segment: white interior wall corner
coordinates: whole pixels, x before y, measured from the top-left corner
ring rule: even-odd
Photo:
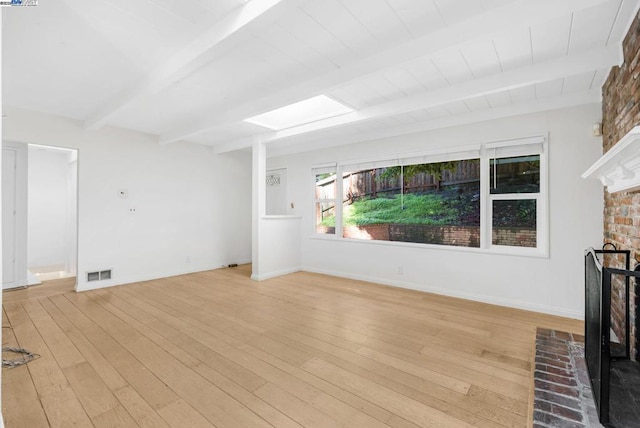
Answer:
[[[85,131],[80,122],[8,107],[4,122],[5,138],[30,143],[78,149],[78,290],[114,285],[217,268],[225,264],[250,259],[251,242],[245,231],[250,228],[251,181],[240,178],[251,174],[251,163],[240,156],[230,163],[225,155],[215,155],[205,146],[184,143],[161,146],[150,135],[109,127],[96,131]],[[89,284],[86,280],[86,272],[112,268],[113,279]],[[238,211],[239,215],[221,215],[221,206]],[[118,189],[128,189],[128,197],[124,199],[118,196]],[[234,254],[228,253],[227,244],[234,241]],[[230,174],[239,180],[229,180]]]
[[[602,236],[602,190],[598,183],[581,179],[581,173],[601,155],[601,139],[590,135],[591,125],[601,119],[601,107],[598,103],[578,107],[533,114],[345,146],[273,159],[272,164],[288,168],[291,197],[300,202],[299,212],[302,216],[302,268],[307,270],[443,294],[496,304],[582,319],[584,307],[583,274],[583,252],[585,248],[599,244]],[[474,144],[519,138],[534,135],[549,136],[549,203],[550,253],[548,258],[538,258],[459,251],[446,249],[371,243],[362,241],[350,242],[313,238],[313,197],[310,182],[311,166],[318,163],[360,159],[368,152],[377,157],[447,147],[453,148]],[[403,265],[403,275],[397,273],[398,265]]]

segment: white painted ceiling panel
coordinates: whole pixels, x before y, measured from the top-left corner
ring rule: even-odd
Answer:
[[[308,45],[309,48],[313,49],[331,61],[336,68],[346,64],[353,55],[347,47],[342,43],[330,32],[322,26],[305,12],[299,8],[293,8],[291,12],[291,18],[277,23],[299,40]]]
[[[564,83],[564,79],[557,79],[555,80],[535,85],[536,91],[536,97],[538,100],[548,98],[558,97],[562,94]]]
[[[502,32],[493,40],[500,63],[503,70],[510,70],[531,64],[533,60],[531,46],[531,38],[530,27],[516,29],[509,32]]]
[[[442,28],[446,25],[435,4],[432,0],[425,0],[417,2],[413,0],[388,0],[389,5],[393,8],[410,33],[415,37],[435,31]]]
[[[344,6],[353,16],[357,20],[366,27],[369,32],[377,41],[379,48],[383,49],[387,46],[394,45],[410,40],[413,36],[386,0],[341,0]]]
[[[546,9],[534,26],[514,8],[503,8],[505,26],[489,11],[513,4],[514,0],[181,0],[61,0],[57,2],[42,1],[38,7],[4,9],[4,104],[86,121],[87,127],[118,126],[155,134],[164,144],[185,141],[243,150],[256,137],[278,147],[316,147],[323,144],[374,138],[378,131],[390,136],[394,129],[432,128],[466,122],[471,118],[504,117],[512,104],[526,105],[544,99],[548,109],[589,91],[599,90],[611,67],[619,62],[619,46],[631,20],[640,8],[640,0],[592,0],[600,5],[569,0],[544,1],[527,3],[529,7]],[[312,123],[297,135],[286,137],[243,122],[244,118],[323,93],[360,111],[345,125],[336,126],[329,121]],[[598,55],[582,55],[579,69],[574,60],[556,61],[551,73],[530,74],[530,67],[546,67],[545,63],[597,49]],[[487,24],[466,32],[468,19]],[[536,85],[530,85],[531,79],[549,74]],[[167,64],[176,69],[166,74],[160,73]],[[194,48],[193,41],[198,39],[204,49]],[[196,55],[176,57],[177,52]]]
[[[438,10],[446,24],[449,25],[462,21],[480,13],[484,12],[484,6],[481,1],[473,0],[432,0],[436,3]]]
[[[401,115],[393,116],[399,124],[407,125],[410,124],[415,124],[416,122],[415,118],[408,114],[403,114]]]
[[[444,106],[447,111],[452,115],[464,114],[469,112],[470,111],[468,106],[467,106],[465,102],[462,101],[458,101],[460,102],[449,103]]]
[[[515,0],[480,0],[480,2],[483,6],[485,10],[489,10],[495,8],[507,5],[507,4],[512,2]]]
[[[461,48],[461,52],[472,73],[475,78],[479,78],[485,76],[501,72],[502,70],[496,51],[496,49],[492,41],[480,41],[476,42],[471,42],[466,44]]]
[[[511,99],[514,104],[529,102],[532,102],[536,100],[536,89],[535,85],[529,85],[531,86],[526,86],[515,89],[509,90]]]
[[[444,105],[432,108],[426,109],[427,112],[432,119],[438,118],[447,117],[451,116],[451,113],[446,109]]]
[[[423,86],[429,90],[433,90],[447,86],[449,86],[449,82],[447,81],[431,59],[432,58],[420,58],[419,60],[411,62],[405,66],[408,72],[418,80]]]
[[[422,92],[426,89],[406,68],[395,68],[387,71],[383,73],[384,77],[396,87],[405,96]]]
[[[163,29],[146,17],[131,13],[123,13],[122,9],[111,3],[102,1],[64,0],[61,4],[68,6],[70,11],[68,19],[73,19],[72,14],[82,19],[90,30],[84,34],[96,32],[107,42],[120,51],[132,62],[147,68],[152,67],[177,50],[191,39],[196,26],[182,21],[176,18],[171,21],[180,23]],[[49,9],[56,6],[47,2],[39,5],[37,9]],[[7,10],[5,14],[9,15],[17,12]]]
[[[548,59],[560,57],[568,53],[569,42],[573,20],[573,15],[560,18],[551,21],[531,27],[531,33],[533,52],[533,56],[534,62],[541,62]]]
[[[599,6],[574,13],[572,29],[571,42],[569,48],[569,53],[592,48],[606,46],[618,8],[611,5],[619,5],[622,0],[614,0],[609,3],[605,3]]]
[[[132,16],[153,27],[159,31],[178,32],[185,29],[185,25],[192,25],[195,23],[184,19],[184,12],[180,15],[174,12],[161,7],[158,2],[153,1],[139,2],[141,1],[134,2],[126,0],[101,0],[110,5],[115,9],[122,12],[126,15]],[[191,7],[197,7],[197,5],[191,4]]]
[[[490,106],[486,98],[487,97],[481,96],[483,97],[477,97],[465,100],[465,103],[470,111],[474,111],[485,110],[490,108]]]
[[[600,69],[596,71],[593,82],[592,83],[591,89],[593,89],[602,88],[602,87],[606,81],[606,80],[609,75],[611,70],[609,69]]]
[[[433,57],[433,62],[442,75],[449,84],[454,84],[472,80],[474,77],[467,63],[459,50],[450,50],[452,51],[438,52]]]
[[[510,95],[508,91],[503,91],[505,92],[500,92],[486,95],[486,98],[491,108],[497,108],[506,106],[511,104],[512,102]]]
[[[398,92],[397,88],[382,76],[368,76],[355,83],[348,86],[353,92],[358,94],[360,98],[371,105],[379,104],[390,100],[392,96],[397,96]]]
[[[4,11],[3,33],[10,35],[3,39],[3,103],[10,105],[81,120],[86,114],[108,99],[109,94],[116,92],[133,76],[141,75],[141,69],[134,63],[129,62],[121,52],[90,27],[86,21],[64,5],[46,4],[33,8],[13,8]],[[110,75],[109,79],[96,80],[95,76]]]
[[[308,15],[329,32],[346,47],[356,57],[368,56],[376,51],[378,47],[373,34],[363,25],[354,16],[339,0],[326,0],[321,2],[315,1],[307,2],[302,8]]]
[[[163,10],[173,15],[190,24],[196,24],[202,20],[204,16],[212,12],[203,5],[197,2],[193,2],[186,7],[184,2],[179,0],[151,0],[151,3],[155,5],[159,9]]]
[[[589,91],[592,87],[593,82],[596,72],[592,72],[584,73],[577,75],[571,76],[567,76],[564,80],[563,90],[563,94],[567,94],[586,91]]]
[[[346,87],[334,89],[327,94],[329,96],[337,101],[350,107],[357,110],[360,110],[367,107],[371,105],[363,100],[351,92],[350,88]]]
[[[289,32],[280,26],[276,24],[265,29],[259,36],[262,41],[287,53],[298,62],[310,71],[314,70],[317,72],[326,72],[335,69],[335,65],[327,58],[319,52],[311,48],[301,40],[294,36]]]

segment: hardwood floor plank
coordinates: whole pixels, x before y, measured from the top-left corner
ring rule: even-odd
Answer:
[[[332,384],[282,360],[270,354],[246,345],[243,350],[291,375],[296,379],[312,386],[317,390],[315,394],[301,394],[297,396],[319,410],[336,417],[349,426],[349,421],[358,421],[366,424],[371,427],[381,426],[381,422],[385,421],[390,417],[390,413],[349,392],[339,388]],[[293,384],[282,384],[281,387],[286,388],[290,392],[296,392],[299,385],[294,382]],[[348,418],[340,418],[340,414],[349,414]]]
[[[227,394],[201,377],[177,359],[165,351],[87,296],[81,295],[66,295],[84,313],[99,321],[101,326],[115,338],[143,363],[146,368],[158,376],[162,381],[211,422],[215,425],[230,426],[268,427],[267,423]]]
[[[93,425],[88,417],[58,364],[22,305],[18,303],[12,303],[5,306],[7,314],[17,341],[20,346],[40,355],[40,358],[34,360],[29,363],[28,368],[39,397],[42,406],[49,422],[52,427],[92,427]]]
[[[100,352],[64,315],[53,303],[50,299],[43,299],[39,301],[47,311],[69,338],[71,341],[96,371],[99,376],[113,392],[128,385],[127,381],[118,372],[103,356]]]
[[[59,327],[42,306],[38,299],[32,299],[24,302],[22,305],[52,353],[58,364],[62,369],[84,363],[85,359],[69,338]]]
[[[255,394],[273,406],[282,409],[284,413],[301,425],[307,427],[329,428],[342,427],[340,423],[326,414],[309,405],[295,396],[280,388],[270,383],[267,383],[257,390]]]
[[[155,409],[162,407],[179,399],[178,395],[170,389],[154,374],[148,371],[132,354],[109,335],[92,320],[80,312],[66,297],[61,295],[49,298],[59,310],[88,338],[91,343],[113,367],[117,369],[120,375]]]
[[[350,390],[401,417],[422,426],[431,427],[443,426],[458,427],[473,427],[466,423],[436,409],[431,408],[382,386],[319,359],[313,359],[304,364],[303,369],[329,380],[335,384]]]
[[[134,428],[139,426],[129,414],[122,406],[118,406],[92,418],[92,421],[96,428]]]
[[[103,381],[99,377],[89,362],[83,362],[74,366],[63,368],[64,373],[88,415],[92,418],[121,406],[118,401]]]
[[[528,426],[532,412],[532,372],[536,326],[582,334],[582,322],[442,296],[304,272],[260,282],[250,281],[250,267],[243,266],[155,280],[81,293],[72,292],[72,280],[4,293],[3,320],[5,343],[19,344],[42,355],[40,359],[10,371],[3,370],[3,410],[7,427],[87,427],[198,428],[275,427],[294,428],[324,426],[413,428],[434,426],[495,428]]]
[[[168,422],[171,427],[178,428],[182,427],[199,428],[211,428],[215,426],[202,415],[195,410],[183,400],[179,400],[169,404],[158,410],[158,413]]]
[[[4,391],[2,403],[2,410],[5,426],[10,427],[17,427],[21,426],[37,428],[49,427],[49,424],[41,404],[35,387],[31,379],[31,376],[26,365],[22,365],[11,369],[2,369],[2,387]],[[3,330],[2,342],[4,346],[18,347],[18,343],[13,332],[9,327]],[[8,318],[6,322],[8,325]]]
[[[172,341],[171,348],[182,354],[189,353],[200,356],[202,362],[198,362],[190,367],[204,378],[220,387],[233,397],[270,423],[275,426],[282,427],[300,427],[280,412],[248,392],[256,389],[267,382],[248,371],[226,359],[222,360],[220,355],[194,340],[189,340],[187,335],[179,336],[178,331],[148,314],[141,315],[154,330],[161,334],[168,334]],[[112,304],[135,313],[140,317],[141,311],[113,295],[107,296],[102,292],[102,297],[108,299]],[[137,329],[144,328],[140,324],[136,324],[123,313],[118,311],[119,316],[131,325],[137,325]],[[234,382],[247,376],[250,375],[254,378],[250,381],[245,380],[238,383],[248,385],[247,391]],[[233,365],[232,370],[227,370],[229,365]],[[179,349],[174,345],[180,345]],[[170,343],[166,341],[162,343]]]
[[[72,389],[67,386],[55,392],[44,396],[40,396],[40,400],[47,416],[49,423],[52,428],[84,427],[93,428],[94,426],[78,401],[77,397]]]
[[[113,392],[114,394],[122,405],[141,428],[170,428],[167,424],[132,387],[127,386]]]

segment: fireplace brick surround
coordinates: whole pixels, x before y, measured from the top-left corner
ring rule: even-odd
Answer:
[[[640,124],[640,14],[634,20],[623,42],[624,64],[620,67],[613,67],[603,87],[603,153],[607,152],[627,133],[635,126]],[[609,193],[605,191],[604,198],[604,243],[612,243],[620,250],[631,250],[631,270],[640,260],[640,191]],[[621,337],[624,333],[624,296],[622,287],[615,287],[612,291],[612,319],[614,332]],[[639,333],[635,327],[639,321],[636,319],[637,309],[640,303],[640,293],[632,280],[630,297],[632,334],[631,347],[637,351],[631,355],[640,360]]]

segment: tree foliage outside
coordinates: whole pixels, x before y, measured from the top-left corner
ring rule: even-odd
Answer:
[[[456,170],[460,162],[461,161],[448,161],[446,162],[432,163],[418,164],[403,166],[388,167],[379,177],[380,180],[392,178],[399,178],[402,174],[404,181],[409,180],[416,175],[420,173],[431,175],[438,181],[442,180],[442,175],[444,171],[452,172]]]

